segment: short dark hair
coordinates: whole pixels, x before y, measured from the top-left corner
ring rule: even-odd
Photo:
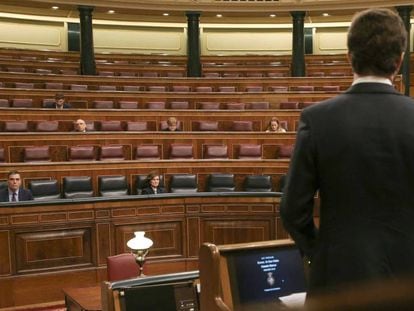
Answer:
[[[396,72],[398,68],[398,63],[402,53],[405,51],[407,43],[407,32],[403,22],[399,15],[388,9],[368,9],[356,14],[353,19],[348,34],[347,43],[352,66],[354,72],[361,75],[374,75],[386,77]]]
[[[63,99],[65,98],[65,95],[62,93],[57,93],[56,92],[55,97],[56,100]]]
[[[20,173],[16,170],[11,170],[13,171],[9,171],[7,176],[8,178],[12,175],[16,175],[16,174],[20,175]]]

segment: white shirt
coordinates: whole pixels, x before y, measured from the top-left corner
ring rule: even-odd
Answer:
[[[15,200],[17,203],[19,200],[19,196],[18,198],[19,190],[19,189],[14,192],[10,189],[8,189],[9,195],[9,202],[13,202],[13,193],[16,193]]]
[[[365,76],[361,77],[355,78],[352,84],[353,85],[361,83],[380,83],[387,84],[392,86],[393,85],[391,81],[387,78],[380,77],[374,76]]]

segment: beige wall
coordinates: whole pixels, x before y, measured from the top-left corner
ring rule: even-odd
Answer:
[[[137,53],[165,53],[179,55],[187,55],[187,24],[149,23],[120,23],[100,20],[94,22],[94,44],[96,52]],[[291,54],[292,42],[292,32],[291,25],[284,24],[274,25],[234,25],[200,24],[200,33],[201,55],[266,54]],[[0,47],[6,47],[30,49],[46,49],[67,51],[67,22],[79,22],[75,19],[60,19],[46,20],[42,17],[24,16],[10,16],[0,13]],[[346,52],[346,35],[348,28],[348,23],[338,24],[311,24],[304,26],[313,28],[313,48],[314,54],[333,54]]]
[[[67,32],[66,23],[62,21],[47,21],[23,19],[1,18],[0,16],[0,47],[7,47],[29,49],[46,49],[63,51],[67,51]]]

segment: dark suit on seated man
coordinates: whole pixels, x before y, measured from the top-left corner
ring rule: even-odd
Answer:
[[[32,193],[28,190],[21,188],[21,179],[20,174],[16,171],[11,171],[8,175],[8,186],[5,188],[0,190],[0,202],[15,202],[33,200]]]

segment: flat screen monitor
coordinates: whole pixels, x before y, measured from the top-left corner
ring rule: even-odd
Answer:
[[[150,276],[134,279],[116,282],[112,283],[112,289],[119,291],[119,305],[121,311],[152,311],[156,310],[169,311],[199,311],[198,302],[197,282],[199,276],[198,271],[178,273],[154,276]]]
[[[291,244],[268,248],[261,248],[245,250],[241,249],[227,252],[225,256],[227,260],[227,266],[231,293],[234,310],[267,310],[278,305],[288,305],[296,300],[296,303],[303,303],[305,297],[306,287],[305,277],[303,263],[300,253],[295,245]]]

